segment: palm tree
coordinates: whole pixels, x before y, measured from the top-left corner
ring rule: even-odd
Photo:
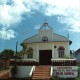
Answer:
[[[27,48],[27,43],[21,43],[22,48],[23,46],[23,50],[24,52]]]
[[[21,43],[21,45],[23,48],[23,50],[21,52],[21,57],[23,54],[23,57],[25,53],[26,55],[33,52],[33,48],[31,47],[27,48],[27,43]]]

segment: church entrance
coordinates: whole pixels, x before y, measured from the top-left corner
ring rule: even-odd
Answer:
[[[52,50],[40,50],[39,53],[39,64],[42,65],[51,65],[52,52]]]

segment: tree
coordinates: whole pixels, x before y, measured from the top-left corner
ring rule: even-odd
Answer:
[[[2,51],[1,54],[2,58],[4,58],[9,59],[13,57],[15,52],[13,50],[9,49],[6,49]]]
[[[23,51],[26,51],[27,47],[27,43],[21,43],[22,48],[23,46]]]
[[[32,53],[33,52],[33,48],[31,47],[27,48],[27,43],[21,43],[21,45],[23,48],[23,50],[21,52],[21,56],[25,54],[27,55],[28,53]]]
[[[11,69],[11,73],[13,80],[16,76],[17,72],[17,66],[15,64]]]
[[[7,65],[6,60],[7,60],[13,57],[14,55],[14,51],[10,49],[7,49],[3,50],[0,54],[0,59],[3,59],[5,63],[5,70],[6,68],[6,63]]]

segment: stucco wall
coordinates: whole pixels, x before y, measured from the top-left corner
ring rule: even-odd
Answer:
[[[54,49],[54,59],[58,58],[58,49],[61,45],[62,46],[65,48],[65,54],[66,56],[70,56],[70,50],[69,43],[67,42],[56,42],[52,43],[55,44],[53,45],[57,47],[55,48]]]
[[[29,77],[29,74],[31,70],[32,66],[17,66],[17,72],[16,77],[18,78],[22,78]],[[13,66],[10,66],[10,71],[12,67]],[[9,75],[11,78],[11,73]]]
[[[75,55],[76,58],[78,63],[80,63],[80,54],[78,53],[79,54]]]
[[[35,60],[39,61],[39,50],[52,50],[52,57],[53,59],[57,59],[58,57],[58,47],[63,46],[65,49],[65,55],[70,56],[69,52],[70,54],[69,50],[70,51],[69,47],[69,43],[67,42],[51,42],[49,43],[38,43],[28,44],[28,47],[32,47],[34,51],[33,52],[33,59],[37,59]],[[56,46],[56,48],[53,47]],[[27,58],[26,56],[25,58]]]
[[[17,66],[18,71],[16,76],[20,78],[28,77],[31,69],[33,67],[31,66]]]
[[[79,54],[75,57],[77,58],[77,62],[79,62],[80,64],[80,54]]]
[[[52,41],[53,37],[53,33],[52,30],[39,30],[39,42],[42,42],[42,39],[45,35],[48,39],[48,41]]]

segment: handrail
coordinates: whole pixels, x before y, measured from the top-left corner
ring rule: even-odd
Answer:
[[[35,67],[34,65],[31,69],[30,74],[29,72],[29,77],[31,77],[33,72],[34,70],[35,72]]]
[[[51,66],[50,75],[52,78],[53,70],[53,66]]]

